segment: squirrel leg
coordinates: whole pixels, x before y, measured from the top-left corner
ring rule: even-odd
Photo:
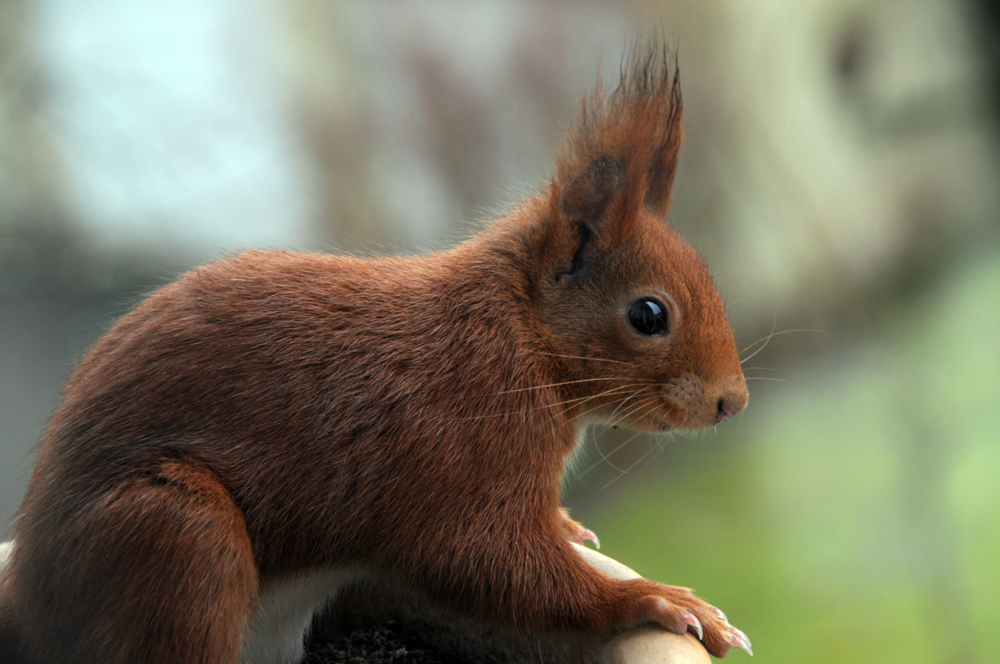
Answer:
[[[237,664],[242,630],[256,592],[258,574],[242,513],[215,474],[194,461],[167,461],[154,473],[128,481],[97,498],[90,508],[55,534],[59,545],[46,552],[45,542],[17,542],[14,555],[25,543],[25,560],[17,562],[29,579],[20,592],[33,594],[25,604],[34,610],[19,622],[41,661],[124,663],[128,662],[167,663]],[[64,597],[75,597],[71,604]]]
[[[600,577],[592,587],[595,593],[584,598],[587,605],[585,621],[592,620],[599,631],[613,631],[645,624],[658,625],[679,634],[689,631],[699,638],[709,652],[716,657],[724,657],[731,646],[749,648],[749,641],[743,633],[729,625],[719,611],[696,596],[689,589],[657,583],[643,579],[621,580],[608,577],[594,570],[594,575]]]
[[[690,631],[698,637],[713,656],[723,657],[731,646],[744,647],[745,636],[726,622],[719,612],[687,589],[655,583],[641,578],[626,580],[612,578],[590,566],[558,532],[544,541],[520,542],[515,555],[521,559],[506,569],[506,576],[478,580],[480,587],[489,587],[491,596],[502,600],[504,606],[494,606],[493,615],[517,616],[518,627],[548,631],[568,630],[607,636],[619,631],[642,625],[657,625],[679,634]]]

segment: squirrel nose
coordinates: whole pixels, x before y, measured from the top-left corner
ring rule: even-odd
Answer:
[[[748,393],[744,383],[741,381],[739,388],[735,388],[725,391],[718,399],[716,409],[716,413],[717,421],[720,422],[730,418],[744,409],[748,401]]]

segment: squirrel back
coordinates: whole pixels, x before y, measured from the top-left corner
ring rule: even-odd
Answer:
[[[687,591],[642,580],[613,580],[588,567],[568,543],[587,532],[558,507],[563,465],[587,423],[606,420],[649,431],[700,428],[728,418],[746,406],[747,393],[725,308],[701,258],[665,221],[681,141],[679,80],[664,50],[634,54],[615,92],[594,94],[558,156],[556,172],[545,191],[458,248],[420,258],[373,258],[252,251],[200,267],[149,297],[96,344],[77,368],[39,445],[37,463],[15,526],[16,541],[4,599],[14,607],[16,630],[38,661],[264,661],[265,656],[293,662],[301,655],[302,623],[318,602],[287,590],[307,573],[328,579],[330,592],[351,575],[374,575],[405,586],[464,616],[520,629],[573,630],[600,635],[648,621],[681,631],[698,626],[710,651],[719,656],[739,641],[738,633]]]

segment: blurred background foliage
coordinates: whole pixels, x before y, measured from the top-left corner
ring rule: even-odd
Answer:
[[[1000,87],[1000,3],[987,0],[641,0],[621,3],[541,2],[345,2],[289,0],[70,3],[63,0],[0,0],[0,534],[6,533],[32,467],[31,450],[74,364],[97,337],[144,295],[195,263],[251,246],[375,253],[425,251],[452,245],[545,184],[557,141],[598,72],[614,81],[622,53],[635,36],[662,31],[680,47],[687,133],[670,220],[704,253],[727,300],[751,383],[751,407],[735,421],[701,434],[658,439],[617,430],[594,430],[567,476],[566,503],[603,538],[604,551],[656,580],[694,587],[749,633],[762,662],[1000,662],[1000,409],[1000,149],[996,125]]]

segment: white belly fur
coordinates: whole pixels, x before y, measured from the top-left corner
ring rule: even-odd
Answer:
[[[295,664],[302,659],[304,652],[304,639],[315,612],[321,610],[335,595],[345,582],[356,576],[348,571],[332,569],[305,573],[267,582],[261,585],[258,604],[244,629],[240,657],[241,664]]]

